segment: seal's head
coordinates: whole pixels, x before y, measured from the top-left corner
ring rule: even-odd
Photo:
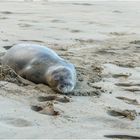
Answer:
[[[72,69],[68,67],[61,66],[58,66],[54,67],[50,68],[50,69],[47,73],[47,80],[50,86],[57,90],[58,91],[62,93],[67,93],[71,92],[74,88],[76,82],[76,78],[75,78],[76,76],[75,69]]]

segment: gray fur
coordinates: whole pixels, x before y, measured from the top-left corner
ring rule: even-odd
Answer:
[[[2,59],[2,63],[3,65],[7,65],[14,69],[16,72],[24,78],[25,78],[35,83],[42,83],[50,85],[54,89],[64,93],[71,92],[73,89],[76,83],[76,71],[74,65],[63,59],[59,56],[52,50],[44,46],[33,44],[18,44],[9,49]]]

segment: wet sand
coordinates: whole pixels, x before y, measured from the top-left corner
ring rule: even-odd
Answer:
[[[77,72],[77,85],[73,92],[68,95],[61,95],[55,92],[46,85],[41,84],[37,85],[21,78],[13,71],[7,67],[0,66],[0,127],[0,138],[85,138],[112,139],[116,138],[121,139],[139,139],[140,137],[140,77],[140,28],[139,26],[140,20],[139,16],[140,2],[101,2],[93,2],[60,2],[0,2],[0,59],[9,48],[18,43],[33,43],[45,45],[54,50],[63,58],[75,64]]]

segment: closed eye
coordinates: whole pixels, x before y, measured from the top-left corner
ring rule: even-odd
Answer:
[[[54,76],[54,80],[57,81],[61,78],[58,76]]]

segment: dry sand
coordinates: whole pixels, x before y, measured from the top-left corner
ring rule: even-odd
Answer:
[[[0,66],[0,138],[85,138],[112,139],[116,138],[121,139],[140,139],[140,52],[140,2],[136,1],[130,2],[105,2],[101,1],[97,2],[60,2],[0,2],[0,57],[14,44],[24,42],[42,44],[54,49],[59,55],[75,64],[78,75],[76,88],[70,95],[61,95],[55,92],[47,86],[42,84],[36,85],[23,79],[7,67]]]

